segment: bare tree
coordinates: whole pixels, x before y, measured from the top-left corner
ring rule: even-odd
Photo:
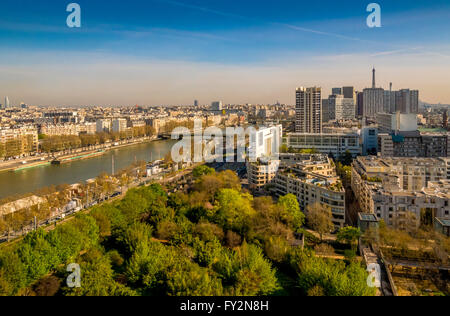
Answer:
[[[321,237],[321,242],[323,239],[323,234],[328,233],[334,228],[334,224],[332,222],[332,213],[330,208],[319,203],[312,204],[307,207],[307,221],[309,226],[315,231],[319,233]]]

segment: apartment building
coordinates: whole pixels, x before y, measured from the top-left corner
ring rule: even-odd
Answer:
[[[1,147],[0,153],[2,157],[16,157],[26,155],[38,151],[39,144],[38,139],[38,133],[37,129],[33,127],[25,126],[26,127],[14,128],[4,128],[0,129],[0,143]]]
[[[298,199],[301,209],[306,213],[308,205],[318,203],[327,206],[332,210],[332,221],[336,227],[343,227],[345,223],[345,191],[342,184],[335,171],[334,164],[326,155],[313,155],[311,159],[300,162],[293,165],[281,165],[273,181],[273,190],[276,195],[281,196],[288,194],[294,194]]]
[[[298,200],[302,210],[306,211],[308,205],[318,203],[329,206],[332,211],[333,217],[333,223],[338,227],[343,227],[345,220],[345,191],[340,180],[337,176],[334,163],[327,155],[317,154],[313,155],[307,154],[280,154],[280,160],[270,160],[262,158],[255,162],[247,162],[248,179],[250,187],[257,189],[261,189],[270,183],[270,189],[278,196],[283,196],[287,194],[294,194]]]
[[[418,131],[412,132],[402,132],[395,134],[387,134],[383,133],[378,135],[378,147],[380,151],[380,155],[383,157],[448,157],[448,144],[449,142],[448,135],[444,134],[422,134]]]
[[[127,120],[122,118],[118,118],[120,119],[114,119],[112,122],[112,131],[116,133],[121,133],[126,131],[127,129]]]
[[[247,161],[247,171],[249,187],[255,190],[259,190],[263,188],[267,185],[271,183],[275,177],[278,171],[280,164],[280,160],[272,160],[265,158],[260,158],[255,162],[251,162]]]
[[[82,124],[44,124],[40,125],[39,130],[39,134],[50,136],[54,136],[73,135],[77,136],[80,134],[95,134],[96,130],[96,123],[84,123]]]
[[[296,116],[295,131],[298,133],[322,133],[322,111],[321,88],[317,87],[307,88],[301,87],[296,89]]]
[[[98,119],[96,122],[96,131],[97,133],[110,132],[111,130],[111,120],[109,119]]]
[[[427,224],[432,225],[434,218],[449,218],[450,184],[449,172],[448,168],[449,164],[448,158],[417,158],[413,159],[395,158],[359,157],[354,161],[352,168],[352,188],[363,212],[375,214],[379,219],[383,219],[388,225],[396,225],[401,224],[407,213],[412,212],[418,220],[427,221]]]

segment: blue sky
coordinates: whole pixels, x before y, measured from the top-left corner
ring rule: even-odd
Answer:
[[[339,1],[239,0],[126,0],[75,0],[82,8],[82,28],[70,30],[65,23],[68,14],[65,9],[71,0],[1,0],[0,7],[0,96],[8,95],[12,101],[47,105],[74,105],[189,104],[195,97],[205,104],[215,99],[222,99],[227,103],[272,103],[278,100],[288,103],[294,103],[294,90],[297,85],[323,85],[326,95],[332,86],[355,85],[359,90],[370,84],[370,67],[377,66],[379,85],[386,87],[391,80],[396,88],[410,87],[421,90],[421,99],[431,102],[450,102],[450,2],[441,0],[429,1],[379,0],[382,10],[382,28],[371,29],[366,26],[366,7],[371,1],[353,0]]]

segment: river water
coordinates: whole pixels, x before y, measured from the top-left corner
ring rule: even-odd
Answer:
[[[38,189],[52,185],[79,183],[89,179],[95,178],[103,172],[112,173],[112,160],[114,155],[114,167],[116,172],[129,166],[136,161],[147,161],[156,160],[164,157],[171,150],[172,146],[176,141],[168,140],[144,143],[111,150],[101,156],[73,162],[65,164],[59,166],[55,165],[43,166],[16,172],[4,172],[0,173],[0,198],[2,198],[17,194],[22,194],[34,191]]]

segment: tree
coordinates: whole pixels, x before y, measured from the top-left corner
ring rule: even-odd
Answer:
[[[215,170],[205,165],[203,165],[196,167],[193,171],[193,175],[195,179],[197,179],[205,175],[211,175],[215,174]]]
[[[284,144],[280,146],[280,153],[288,153],[289,149],[287,145],[285,144]]]
[[[347,244],[351,246],[352,250],[356,250],[355,243],[357,244],[357,242],[361,235],[361,232],[359,228],[349,226],[347,227],[341,228],[337,235],[337,241],[343,243]]]
[[[278,205],[280,209],[280,214],[281,220],[291,227],[293,230],[298,232],[304,224],[305,220],[305,215],[301,212],[299,204],[296,196],[292,194],[287,195],[279,198]]]
[[[345,186],[348,187],[351,185],[352,170],[351,166],[347,166],[342,164],[341,162],[337,162],[336,167],[336,171],[338,175],[342,180]]]
[[[81,260],[82,281],[82,286],[78,288],[65,288],[63,292],[68,296],[133,296],[137,294],[130,289],[116,282],[113,277],[113,272],[110,260],[101,250],[95,248],[90,250],[80,258]]]
[[[348,150],[343,154],[341,155],[339,161],[345,166],[351,166],[351,165],[353,161],[353,156]]]
[[[328,233],[334,228],[334,224],[332,222],[332,213],[330,208],[323,205],[319,203],[312,204],[307,207],[307,220],[310,227],[321,235],[321,240],[323,240],[323,234]]]
[[[337,296],[375,296],[376,288],[369,287],[367,283],[368,273],[359,263],[353,262],[347,265],[342,261],[338,261],[316,257],[313,252],[298,250],[292,255],[291,264],[298,274],[298,283],[301,290],[306,294],[312,295]]]
[[[248,230],[249,222],[256,213],[251,204],[252,196],[248,194],[244,194],[232,189],[222,189],[217,195],[216,204],[213,213],[214,213],[212,217],[216,222],[227,230],[231,230],[242,233]]]
[[[0,158],[3,158],[6,154],[6,150],[5,145],[4,143],[0,143]]]

